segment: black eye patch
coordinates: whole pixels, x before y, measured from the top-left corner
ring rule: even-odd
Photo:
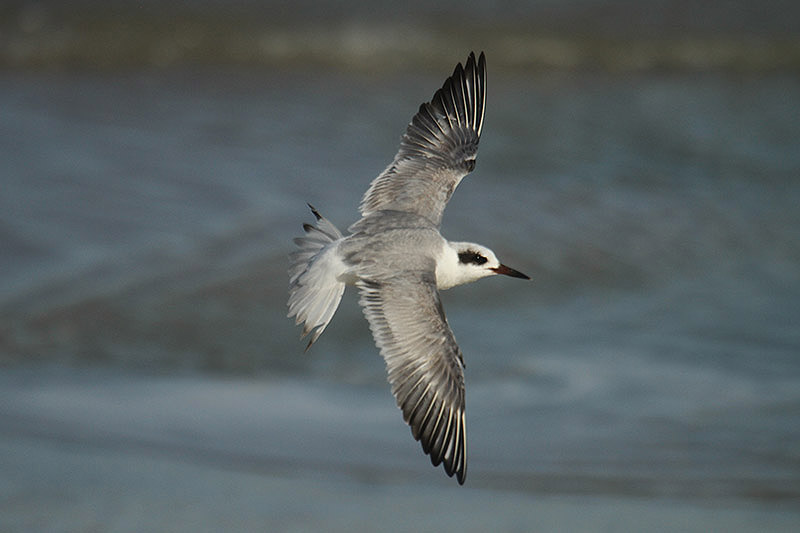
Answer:
[[[461,263],[466,264],[473,263],[471,264],[481,265],[487,262],[487,258],[477,252],[471,251],[466,251],[458,254],[459,260]]]

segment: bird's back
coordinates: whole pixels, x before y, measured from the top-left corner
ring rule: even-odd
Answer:
[[[348,229],[352,233],[339,244],[339,254],[343,261],[358,270],[360,277],[379,278],[390,276],[394,273],[411,270],[435,270],[436,260],[446,242],[431,221],[418,214],[400,211],[376,211],[362,218]]]

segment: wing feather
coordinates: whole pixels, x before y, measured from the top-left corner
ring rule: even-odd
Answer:
[[[414,438],[420,442],[425,453],[429,455],[435,467],[442,463],[448,476],[456,475],[462,485],[466,476],[465,408],[464,377],[461,353],[445,317],[435,282],[435,274],[431,271],[404,271],[399,274],[381,279],[362,279],[357,284],[360,291],[360,302],[376,342],[386,363],[392,391]]]
[[[409,125],[393,162],[372,183],[362,199],[361,212],[363,216],[382,210],[406,211],[425,216],[438,227],[446,204],[458,184],[474,167],[484,117],[486,81],[485,56],[481,53],[478,60],[472,52],[465,65],[458,64],[453,73],[436,92],[430,102],[422,104]]]

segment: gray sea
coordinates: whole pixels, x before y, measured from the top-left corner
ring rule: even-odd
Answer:
[[[771,4],[754,16],[745,2],[716,20],[713,8],[683,13],[674,2],[645,2],[626,24],[623,2],[518,2],[506,13],[468,2],[461,19],[484,17],[474,38],[441,22],[459,6],[416,4],[400,19],[382,2],[374,13],[336,2],[332,23],[310,3],[287,9],[241,1],[224,11],[220,4],[88,3],[86,16],[55,2],[16,5],[3,11],[0,80],[0,529],[4,531],[304,531],[308,530],[611,531],[796,531],[800,520],[800,73],[796,28]],[[463,488],[434,468],[413,439],[392,399],[382,363],[351,289],[326,332],[308,353],[286,311],[287,257],[312,204],[342,229],[356,220],[359,197],[393,157],[406,123],[471,49],[486,51],[489,73],[488,102],[477,167],[460,185],[444,214],[444,236],[483,243],[533,280],[491,279],[443,292],[444,307],[466,360],[469,473]]]

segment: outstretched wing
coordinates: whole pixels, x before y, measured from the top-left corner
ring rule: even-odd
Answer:
[[[421,442],[424,452],[429,454],[434,467],[442,463],[449,477],[456,474],[459,483],[463,485],[466,474],[465,396],[462,355],[445,317],[436,286],[434,272],[407,271],[387,279],[359,280],[360,302],[377,345],[386,363],[393,394],[415,439]]]
[[[372,182],[361,203],[362,217],[379,210],[392,210],[413,212],[429,218],[438,228],[446,204],[461,179],[473,170],[484,117],[486,82],[485,56],[481,53],[476,63],[475,54],[471,53],[464,68],[459,62],[453,74],[435,94],[430,102],[422,104],[407,129],[398,152],[390,166]]]

